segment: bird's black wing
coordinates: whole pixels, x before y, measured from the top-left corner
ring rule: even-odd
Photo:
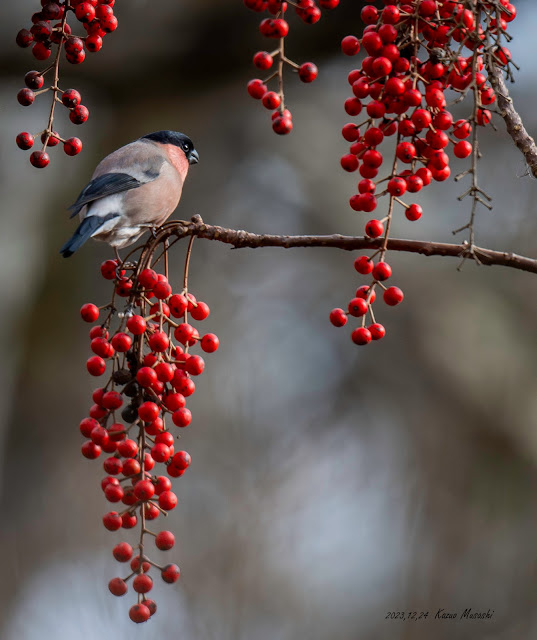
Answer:
[[[70,217],[76,216],[85,205],[96,200],[115,194],[139,187],[145,183],[126,173],[106,173],[94,179],[83,189],[75,203],[68,208],[72,213]]]

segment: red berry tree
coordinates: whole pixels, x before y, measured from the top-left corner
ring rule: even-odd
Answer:
[[[165,224],[143,245],[134,249],[122,262],[107,260],[100,267],[102,277],[113,284],[112,300],[103,306],[85,303],[80,311],[82,320],[93,325],[89,332],[91,355],[86,364],[88,374],[103,380],[92,396],[93,403],[80,423],[83,457],[102,462],[105,475],[100,486],[112,509],[103,515],[103,526],[110,531],[137,529],[136,543],[120,542],[113,547],[113,558],[131,568],[109,581],[109,591],[117,597],[133,591],[138,595],[128,614],[135,623],[146,622],[156,611],[156,603],[147,597],[156,574],[166,583],[175,583],[181,575],[177,564],[159,565],[151,559],[151,545],[164,552],[175,548],[173,532],[155,527],[151,520],[161,520],[179,503],[171,481],[183,475],[192,462],[187,450],[175,451],[176,437],[196,419],[187,405],[205,368],[205,354],[213,354],[219,347],[218,335],[200,330],[211,311],[189,291],[189,265],[194,237],[226,243],[236,247],[330,247],[348,251],[368,251],[353,256],[354,270],[361,276],[348,302],[326,313],[333,327],[351,325],[350,340],[360,347],[385,338],[386,330],[373,311],[377,300],[391,308],[403,302],[404,294],[388,261],[391,251],[450,256],[487,265],[502,265],[537,273],[537,260],[475,246],[476,216],[480,207],[490,208],[492,198],[478,183],[479,132],[491,123],[495,110],[537,178],[537,148],[524,127],[509,97],[504,78],[511,78],[515,67],[507,47],[509,23],[516,17],[516,7],[506,0],[387,0],[361,7],[356,16],[356,32],[340,41],[343,56],[363,55],[347,77],[351,93],[342,106],[350,119],[340,132],[348,147],[340,162],[342,170],[355,175],[348,206],[361,216],[358,236],[262,235],[205,224],[200,216]],[[53,56],[52,64],[40,71],[29,71],[16,99],[23,106],[31,106],[39,95],[49,91],[52,99],[47,127],[35,134],[20,132],[15,139],[19,148],[29,150],[40,137],[43,147],[30,155],[31,164],[42,169],[50,163],[47,150],[61,142],[67,155],[77,155],[83,146],[79,138],[63,138],[53,129],[56,104],[68,108],[70,121],[76,125],[86,122],[89,113],[76,89],[60,89],[60,65],[63,50],[68,63],[81,64],[87,52],[99,52],[104,37],[117,28],[113,0],[42,2],[42,9],[31,18],[33,26],[16,34],[19,47],[32,47],[33,57],[42,62]],[[265,76],[248,81],[247,93],[272,112],[272,128],[278,135],[290,134],[294,124],[283,90],[291,71],[304,83],[313,83],[319,72],[314,62],[296,63],[287,57],[285,45],[293,33],[292,18],[314,26],[325,11],[336,9],[340,0],[243,0],[246,7],[262,15],[258,32],[275,46],[255,52],[252,64]],[[468,167],[453,179],[469,181],[458,200],[470,200],[469,220],[454,232],[468,235],[460,244],[394,238],[391,231],[398,216],[412,222],[434,213],[411,201],[427,188],[441,192],[443,182],[450,178],[452,157],[468,160]],[[183,278],[178,288],[169,273],[168,258],[172,245],[188,237]],[[467,111],[464,118],[453,119],[452,104],[462,102]],[[78,37],[71,32],[69,19],[87,33]],[[44,88],[48,73],[52,85]]]

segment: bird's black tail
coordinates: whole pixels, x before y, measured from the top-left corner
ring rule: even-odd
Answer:
[[[79,225],[72,237],[63,245],[60,251],[64,258],[68,258],[76,251],[101,227],[109,220],[119,216],[119,214],[115,213],[106,215],[105,217],[93,216],[86,217]]]

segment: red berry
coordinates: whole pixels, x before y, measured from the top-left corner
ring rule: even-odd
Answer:
[[[118,531],[122,524],[122,519],[117,512],[109,512],[103,516],[103,523],[106,529],[110,531]]]
[[[86,47],[88,51],[93,52],[98,52],[102,47],[103,41],[101,37],[96,34],[88,35],[85,42]]]
[[[368,327],[368,329],[371,335],[372,340],[378,340],[382,339],[385,335],[385,330],[384,326],[379,323],[374,323]]]
[[[360,317],[364,315],[367,311],[368,307],[368,303],[365,299],[356,297],[349,302],[348,308],[349,314],[355,317]]]
[[[422,207],[417,204],[411,204],[405,211],[405,215],[408,220],[412,221],[416,221],[421,217],[422,213]]]
[[[81,450],[83,456],[89,459],[95,459],[100,456],[101,450],[101,446],[97,445],[91,441],[87,441],[82,445]]]
[[[273,91],[269,91],[264,94],[262,99],[262,103],[264,107],[270,110],[273,110],[280,106],[281,98],[279,94],[278,94]]]
[[[80,104],[74,108],[70,113],[69,117],[72,123],[77,125],[82,124],[88,120],[89,114],[89,110],[83,105]]]
[[[386,304],[390,306],[395,306],[399,304],[403,299],[404,295],[401,289],[397,287],[393,286],[385,290],[383,294],[383,298]]]
[[[37,71],[29,71],[25,76],[25,83],[28,88],[34,90],[38,90],[42,87],[44,83],[44,79],[42,75]]]
[[[453,128],[453,134],[456,138],[460,139],[464,139],[468,137],[472,131],[472,128],[469,122],[464,120],[459,120],[454,123]]]
[[[138,445],[134,440],[130,439],[125,439],[118,443],[117,448],[118,453],[122,456],[126,458],[133,458],[137,455],[138,451]],[[125,474],[127,470],[127,475],[131,475],[128,473],[129,467],[125,461],[123,472]]]
[[[199,375],[203,372],[205,365],[204,361],[202,357],[197,355],[192,355],[194,356],[189,357],[185,364],[185,369],[189,374],[194,375]]]
[[[356,141],[359,137],[360,133],[358,127],[353,123],[349,123],[343,126],[342,135],[346,141],[351,142]]]
[[[131,560],[130,565],[132,571],[138,573],[141,567],[144,573],[148,573],[151,568],[151,564],[145,560],[144,560],[138,555]]]
[[[128,587],[126,583],[123,579],[118,577],[111,579],[108,585],[109,590],[113,595],[118,596],[122,596],[127,593]]]
[[[82,2],[77,5],[75,9],[75,14],[78,20],[83,23],[88,23],[95,19],[95,9],[90,2]]]
[[[150,480],[140,480],[134,487],[134,493],[136,497],[140,500],[146,501],[152,498],[155,492],[154,486]]]
[[[161,575],[163,580],[168,583],[175,583],[179,579],[180,575],[180,570],[178,566],[174,564],[167,564],[162,570]]]
[[[148,401],[142,404],[138,409],[138,414],[141,420],[145,422],[153,422],[157,418],[159,414],[159,410],[158,405],[152,402]]]
[[[172,289],[168,282],[163,281],[159,281],[153,288],[153,292],[156,298],[160,300],[164,300],[170,297],[171,293],[172,293]]]
[[[306,62],[301,65],[298,70],[298,74],[301,81],[305,83],[309,83],[313,82],[316,78],[318,74],[318,69],[315,64],[310,62]]]
[[[340,327],[344,326],[347,322],[347,315],[343,309],[339,308],[334,308],[330,313],[329,318],[332,325],[336,327]]]
[[[19,148],[23,150],[28,150],[33,146],[34,142],[34,137],[30,133],[26,132],[22,132],[17,135],[16,139],[16,143]]]
[[[158,549],[164,551],[169,550],[174,547],[175,541],[175,537],[173,533],[169,531],[162,531],[155,537],[155,543]]]
[[[168,446],[169,447],[173,447],[174,443],[174,438],[172,434],[168,431],[162,431],[156,436],[155,441],[157,443],[162,443]]]
[[[407,185],[406,180],[400,177],[393,177],[388,182],[387,189],[389,193],[393,196],[399,197],[405,193],[407,189]]]
[[[111,342],[112,347],[118,352],[122,353],[128,351],[132,345],[132,338],[128,334],[120,332],[113,336]]]
[[[138,315],[132,315],[127,321],[127,327],[130,332],[134,335],[142,335],[146,330],[147,324],[144,318]]]
[[[125,529],[130,529],[137,525],[137,520],[138,520],[136,515],[131,513],[127,513],[122,516],[122,527]]]
[[[351,335],[351,338],[354,343],[358,345],[365,345],[370,343],[372,338],[370,331],[366,327],[361,327],[354,330]]]
[[[137,382],[143,387],[150,387],[156,383],[158,379],[156,371],[152,368],[144,366],[137,371],[136,378]]]
[[[141,287],[145,289],[152,290],[158,282],[158,277],[156,272],[152,269],[145,269],[141,271],[138,277],[138,281]]]
[[[266,85],[259,79],[253,79],[248,83],[247,88],[249,94],[252,98],[261,100],[267,91]]]
[[[289,27],[288,23],[284,20],[280,18],[273,19],[268,18],[263,20],[260,24],[259,29],[262,35],[266,37],[273,38],[282,38],[286,36],[289,31]]]
[[[362,110],[362,105],[361,101],[357,98],[353,97],[354,98],[348,98],[345,102],[344,107],[347,114],[351,116],[355,116],[359,115]]]
[[[132,621],[136,623],[141,623],[146,622],[150,618],[151,614],[150,609],[146,606],[142,604],[134,604],[129,610],[129,616]]]
[[[125,542],[123,542],[116,545],[113,550],[113,554],[115,559],[120,562],[126,562],[130,560],[132,556],[133,552],[131,545]]]
[[[100,25],[102,30],[106,33],[112,32],[117,29],[118,24],[118,20],[114,15],[110,15],[100,19]]]
[[[358,273],[363,275],[367,275],[373,271],[374,265],[373,261],[369,257],[365,256],[360,256],[355,259],[354,263],[354,267]]]
[[[416,147],[412,143],[408,142],[402,142],[397,145],[396,150],[396,155],[402,162],[409,163],[415,158],[417,154]]]
[[[356,55],[360,49],[360,44],[358,39],[354,36],[347,36],[342,40],[341,45],[342,51],[345,55],[352,56]]]
[[[21,29],[17,34],[16,38],[16,42],[19,47],[24,48],[29,47],[32,43],[34,39],[32,34],[29,30],[25,29]]]
[[[38,60],[43,61],[49,58],[51,54],[51,49],[47,44],[40,42],[36,42],[32,48],[32,53],[34,57]]]
[[[378,281],[384,281],[388,279],[392,274],[392,270],[389,264],[385,262],[379,262],[374,268],[372,272],[373,278]]]
[[[150,337],[148,342],[151,350],[159,353],[164,352],[168,349],[169,345],[169,339],[167,334],[163,330],[155,333]]]
[[[291,118],[282,116],[279,116],[273,119],[272,125],[273,131],[279,135],[285,135],[291,132],[293,125]]]
[[[37,168],[44,168],[48,165],[50,160],[49,156],[46,152],[42,151],[34,151],[30,156],[30,161],[33,166]]]
[[[97,356],[92,356],[94,357],[89,358],[86,365],[89,373],[94,376],[99,376],[103,375],[106,369],[106,363],[101,357]]]
[[[102,400],[102,406],[109,411],[113,411],[118,409],[122,406],[123,402],[121,394],[115,391],[109,391],[104,394]]]
[[[100,268],[101,274],[105,279],[110,280],[114,280],[116,277],[116,271],[118,264],[116,260],[106,260],[101,264]]]
[[[77,107],[81,101],[81,97],[79,92],[73,89],[69,89],[64,91],[61,98],[62,102],[66,107],[71,108]]]
[[[191,413],[189,409],[184,407],[175,411],[172,415],[172,420],[175,425],[182,428],[188,426],[191,422],[192,417]]]
[[[184,470],[190,466],[191,462],[191,457],[189,453],[185,451],[179,451],[174,455],[172,460],[172,464],[179,469]]]
[[[103,467],[106,472],[111,475],[116,475],[122,472],[123,467],[123,463],[119,458],[115,457],[109,457],[103,462]]]
[[[43,144],[47,143],[47,146],[51,147],[55,147],[59,142],[59,134],[55,131],[48,134],[47,132],[43,132],[41,135],[41,141]]]
[[[180,343],[185,344],[191,339],[194,334],[194,327],[187,323],[182,323],[177,327],[175,328],[174,332],[174,336]]]
[[[46,43],[50,39],[52,28],[49,22],[43,20],[39,20],[35,22],[30,30],[33,36],[35,41],[40,42]]]
[[[256,67],[261,70],[267,70],[272,66],[273,62],[273,58],[268,52],[264,51],[260,51],[254,55],[253,62]]]
[[[375,238],[379,237],[383,234],[384,230],[383,224],[379,220],[373,219],[366,223],[365,232],[368,237]]]
[[[171,491],[165,491],[159,495],[158,503],[161,508],[167,511],[171,510],[175,508],[177,504],[177,498],[175,494]]]
[[[358,159],[355,155],[351,154],[345,154],[341,159],[341,166],[345,171],[352,172],[358,169],[359,163]]]
[[[144,573],[136,576],[133,581],[133,588],[135,592],[140,593],[145,593],[151,590],[153,585],[153,581],[151,577]]]
[[[82,141],[76,137],[72,137],[67,139],[64,143],[64,151],[67,155],[72,156],[79,154],[82,149]]]
[[[218,337],[214,334],[205,334],[201,339],[200,344],[202,350],[207,353],[213,353],[218,349],[219,345],[219,341]]]
[[[196,306],[192,308],[191,313],[192,318],[198,321],[202,321],[206,319],[210,314],[210,309],[208,305],[204,302],[198,301]]]
[[[472,147],[471,143],[466,140],[461,140],[455,144],[453,149],[454,155],[458,158],[467,158],[472,152]]]
[[[157,462],[162,463],[166,463],[170,457],[171,453],[170,448],[166,444],[162,443],[157,443],[152,447],[151,451],[151,455],[153,459]]]
[[[87,303],[82,306],[80,312],[82,319],[86,322],[92,323],[96,321],[99,315],[99,310],[97,306],[91,303]]]

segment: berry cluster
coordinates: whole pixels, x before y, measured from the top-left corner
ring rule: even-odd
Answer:
[[[341,167],[348,172],[359,172],[358,192],[349,199],[353,211],[370,213],[376,210],[382,198],[388,199],[386,215],[368,220],[365,224],[365,236],[376,241],[373,256],[359,256],[353,265],[358,273],[372,277],[372,282],[358,290],[345,311],[334,308],[329,317],[334,326],[345,326],[348,314],[362,319],[362,326],[352,332],[352,340],[361,346],[384,336],[384,328],[375,321],[372,309],[377,285],[382,288],[384,301],[393,307],[403,300],[403,292],[397,287],[386,287],[384,283],[393,273],[385,258],[395,205],[401,206],[408,221],[417,221],[423,214],[420,204],[403,202],[402,198],[419,192],[434,181],[443,182],[451,175],[449,151],[458,159],[471,157],[472,167],[455,177],[456,181],[471,174],[472,185],[459,199],[470,196],[473,200],[470,222],[457,231],[470,230],[469,251],[473,248],[475,210],[478,203],[490,208],[490,197],[477,185],[478,127],[487,125],[492,118],[488,107],[495,102],[496,96],[485,75],[485,66],[491,64],[505,66],[510,63],[510,52],[500,42],[508,22],[514,19],[517,9],[506,0],[401,0],[385,0],[383,9],[368,4],[361,9],[361,18],[365,26],[361,40],[351,34],[342,40],[342,52],[353,57],[363,48],[367,54],[359,67],[349,73],[348,80],[354,94],[345,101],[345,112],[351,116],[359,116],[365,109],[366,117],[361,124],[347,123],[341,133],[350,146],[349,152],[341,158]],[[468,118],[454,120],[448,104],[461,101],[470,91],[473,97],[473,109]],[[388,172],[379,177],[386,156],[378,148],[390,140],[394,140],[389,148]],[[366,318],[369,313],[373,324],[366,328]]]
[[[156,567],[165,583],[175,583],[181,574],[177,564],[158,565],[148,557],[145,535],[153,536],[156,548],[165,551],[174,547],[174,534],[169,531],[152,532],[146,524],[176,507],[177,501],[170,478],[181,477],[191,463],[191,456],[184,450],[175,451],[176,429],[183,429],[191,423],[192,417],[185,400],[195,392],[194,378],[203,372],[205,364],[201,355],[191,355],[190,349],[198,344],[204,353],[214,353],[219,347],[218,337],[210,332],[201,337],[189,320],[204,321],[209,315],[209,305],[196,299],[186,288],[174,294],[165,274],[159,274],[140,260],[137,265],[119,264],[117,260],[107,260],[101,266],[102,277],[115,283],[112,303],[100,309],[93,304],[85,304],[81,309],[82,320],[96,324],[102,310],[109,311],[103,323],[93,325],[89,334],[93,355],[87,360],[87,370],[92,376],[101,377],[108,371],[108,381],[93,392],[93,405],[80,424],[80,432],[87,439],[82,446],[82,454],[89,459],[95,459],[106,453],[103,467],[106,474],[101,483],[106,500],[123,508],[110,511],[103,516],[103,524],[110,532],[140,526],[139,544],[119,543],[113,549],[113,558],[122,563],[130,562],[130,572],[125,578],[115,577],[109,583],[110,593],[122,597],[128,590],[128,583],[132,578],[132,588],[138,595],[138,600],[129,611],[130,619],[137,623],[146,621],[156,610],[156,605],[147,595],[154,585],[150,570]],[[126,301],[124,311],[119,312],[116,301],[122,298]],[[164,473],[158,474],[154,469],[157,463],[164,464]],[[112,330],[112,321],[117,316],[117,326]]]
[[[78,155],[82,148],[82,141],[76,137],[64,139],[54,129],[54,115],[57,102],[69,109],[69,118],[72,123],[78,125],[83,124],[88,119],[89,111],[81,102],[81,95],[74,89],[61,90],[59,86],[59,73],[60,55],[63,47],[67,61],[73,64],[83,63],[87,51],[96,52],[101,49],[104,36],[117,28],[118,22],[113,10],[115,0],[69,0],[57,1],[41,0],[41,10],[32,15],[32,28],[19,30],[15,41],[21,48],[32,47],[33,56],[41,62],[52,56],[52,48],[56,46],[54,62],[41,71],[30,70],[25,76],[25,87],[18,92],[17,99],[22,106],[32,105],[38,95],[52,91],[52,102],[47,127],[37,134],[22,132],[17,135],[16,144],[20,149],[29,150],[34,146],[36,138],[40,138],[42,145],[41,150],[31,152],[30,161],[34,167],[43,168],[48,166],[50,159],[46,148],[57,146],[61,141],[66,154],[70,156]],[[69,12],[72,12],[85,29],[87,35],[83,37],[74,36],[68,22]],[[45,77],[51,71],[51,86],[44,88]]]
[[[268,38],[280,40],[278,47],[271,52],[259,51],[253,57],[254,66],[261,71],[269,71],[275,64],[276,68],[266,79],[252,79],[247,86],[248,93],[253,98],[261,101],[264,107],[272,111],[272,129],[281,136],[290,133],[293,127],[291,111],[285,108],[285,103],[283,83],[283,69],[286,64],[298,73],[300,80],[305,83],[310,83],[314,81],[319,73],[315,64],[311,62],[306,62],[300,65],[285,56],[284,41],[289,32],[289,24],[284,18],[289,4],[293,5],[298,16],[307,24],[314,24],[321,18],[321,10],[314,0],[299,0],[295,3],[282,0],[243,0],[246,6],[256,12],[267,12],[274,17],[264,18],[261,22],[259,28],[262,35]],[[320,7],[327,9],[333,9],[339,4],[339,0],[318,0]],[[277,78],[278,84],[278,91],[268,90],[268,83]]]

